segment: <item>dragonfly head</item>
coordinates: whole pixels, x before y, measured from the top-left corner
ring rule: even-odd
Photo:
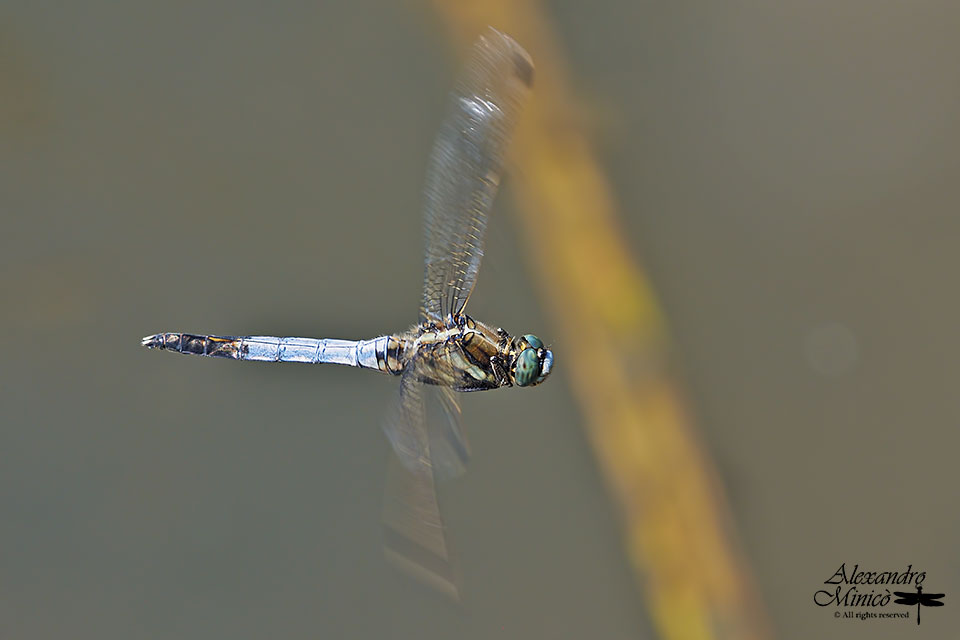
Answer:
[[[515,383],[522,387],[534,386],[544,381],[551,371],[553,363],[553,354],[549,349],[545,348],[541,340],[534,335],[528,334],[514,340],[512,352],[516,355],[512,360],[511,374]]]

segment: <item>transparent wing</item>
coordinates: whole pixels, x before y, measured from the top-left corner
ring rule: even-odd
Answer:
[[[383,428],[398,459],[409,471],[415,471],[425,466],[432,467],[442,480],[462,475],[470,456],[470,448],[461,423],[461,410],[455,391],[447,387],[424,384],[421,380],[425,377],[437,377],[437,372],[427,370],[428,365],[420,358],[415,357],[408,365],[401,379],[398,392],[383,422]]]
[[[421,321],[443,322],[446,318],[463,310],[475,284],[483,252],[483,243],[489,211],[500,181],[505,152],[521,105],[532,84],[533,64],[528,54],[508,36],[490,28],[476,43],[451,94],[448,107],[429,160],[425,186],[424,232],[426,244],[424,294],[421,309]]]
[[[426,416],[424,401],[424,384],[420,381],[419,362],[415,357],[408,365],[401,378],[398,392],[384,419],[383,428],[396,456],[406,469],[412,472],[416,472],[423,468],[431,469],[432,465],[430,456],[429,439],[425,426]]]
[[[384,550],[386,558],[400,570],[455,600],[459,600],[459,580],[452,551],[447,540],[445,528],[441,517],[432,470],[427,466],[414,471],[405,467],[394,455],[388,466],[383,510]]]
[[[463,474],[470,457],[470,448],[461,421],[461,411],[456,392],[448,387],[430,385],[426,388],[427,402],[427,428],[432,461],[437,477],[441,479],[453,478]]]
[[[459,589],[453,558],[440,512],[435,483],[435,469],[431,448],[436,445],[439,455],[444,446],[455,452],[456,446],[442,443],[442,433],[435,437],[426,424],[425,386],[420,380],[423,362],[414,358],[401,378],[400,389],[395,402],[384,423],[384,429],[395,451],[388,467],[383,508],[384,548],[387,559],[399,569],[454,599],[459,600]],[[452,462],[444,463],[462,469]],[[459,424],[452,426],[459,433]]]

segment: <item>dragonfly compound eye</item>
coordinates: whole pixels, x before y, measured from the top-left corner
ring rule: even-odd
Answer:
[[[527,334],[522,337],[529,345],[531,347],[535,349],[539,349],[544,346],[541,340],[536,336],[532,334]]]
[[[518,386],[528,386],[534,383],[537,378],[540,374],[540,364],[536,349],[532,348],[527,348],[522,351],[517,359],[516,364],[514,377]]]

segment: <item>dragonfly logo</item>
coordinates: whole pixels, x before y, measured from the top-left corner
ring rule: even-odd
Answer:
[[[893,602],[910,606],[917,605],[917,624],[920,625],[920,611],[922,606],[935,607],[943,606],[944,602],[938,601],[946,595],[942,593],[937,594],[929,593],[923,593],[922,587],[918,585],[915,593],[894,591],[894,595],[899,597]]]
[[[849,571],[844,563],[823,583],[828,586],[814,592],[814,603],[821,607],[835,607],[834,618],[865,620],[870,619],[909,619],[911,611],[895,611],[886,609],[892,603],[917,608],[916,615],[919,625],[921,607],[938,607],[944,604],[940,600],[946,596],[942,593],[924,593],[922,585],[926,578],[926,571],[914,571],[911,563],[904,571],[863,571],[858,564]],[[908,586],[913,587],[912,591],[894,590],[895,586]]]

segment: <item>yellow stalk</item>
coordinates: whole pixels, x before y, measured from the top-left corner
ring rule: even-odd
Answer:
[[[533,268],[564,349],[557,362],[576,364],[564,368],[583,413],[589,439],[622,519],[628,558],[643,588],[659,636],[668,640],[758,640],[770,636],[752,582],[733,540],[727,503],[709,459],[697,441],[679,386],[671,372],[669,338],[660,308],[649,282],[623,242],[618,222],[617,204],[579,120],[562,56],[538,1],[532,0],[490,0],[483,2],[433,0],[458,49],[465,50],[488,24],[512,36],[531,53],[537,68],[532,99],[527,106],[511,154],[520,174],[512,183],[523,225],[535,253]]]

